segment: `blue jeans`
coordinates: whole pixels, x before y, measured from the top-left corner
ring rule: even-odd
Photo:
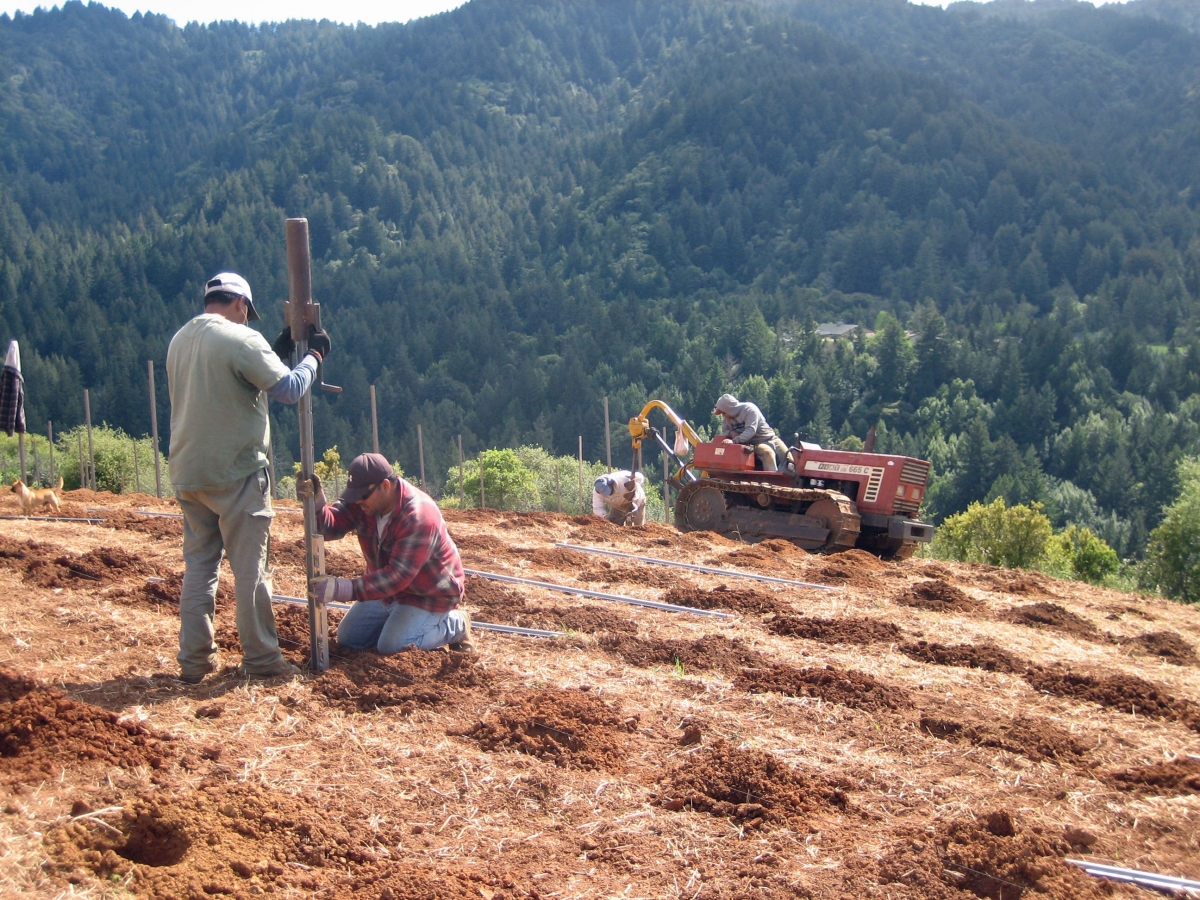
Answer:
[[[381,600],[355,602],[338,625],[336,638],[338,645],[353,649],[374,649],[385,655],[397,653],[413,645],[422,650],[432,650],[461,640],[465,634],[465,615],[458,609],[445,613],[430,612],[418,607],[398,602],[386,604]]]

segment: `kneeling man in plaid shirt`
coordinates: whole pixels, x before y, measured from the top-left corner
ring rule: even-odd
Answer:
[[[464,593],[464,574],[458,550],[450,537],[439,508],[429,496],[395,474],[389,462],[381,454],[365,453],[355,458],[349,468],[346,488],[337,502],[327,505],[319,480],[314,475],[318,528],[327,540],[336,540],[353,530],[357,534],[366,563],[366,575],[352,579],[324,576],[315,580],[314,588],[325,602],[354,603],[337,628],[337,644],[354,649],[374,649],[385,655],[412,648],[431,650],[447,645],[456,650],[474,652],[469,613],[459,609]]]

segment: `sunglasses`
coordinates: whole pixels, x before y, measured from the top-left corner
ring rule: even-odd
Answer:
[[[379,488],[382,482],[378,482],[368,488],[366,492],[363,496],[358,502],[363,502],[370,498],[375,491]]]

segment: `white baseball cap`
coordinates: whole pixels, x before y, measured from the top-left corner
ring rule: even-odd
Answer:
[[[215,275],[206,282],[205,291],[205,299],[215,293],[228,293],[243,297],[247,302],[248,320],[259,320],[259,316],[254,308],[251,289],[246,280],[238,274],[229,272],[223,272]]]

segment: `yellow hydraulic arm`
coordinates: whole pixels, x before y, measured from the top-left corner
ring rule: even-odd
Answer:
[[[702,439],[689,424],[665,403],[657,400],[650,400],[638,415],[630,419],[628,425],[632,440],[633,454],[633,472],[641,470],[641,452],[643,440],[652,436],[662,447],[665,451],[675,458],[677,464],[683,469],[687,466],[667,443],[663,435],[651,427],[648,416],[654,408],[660,409],[674,426],[693,446],[702,443]]]

